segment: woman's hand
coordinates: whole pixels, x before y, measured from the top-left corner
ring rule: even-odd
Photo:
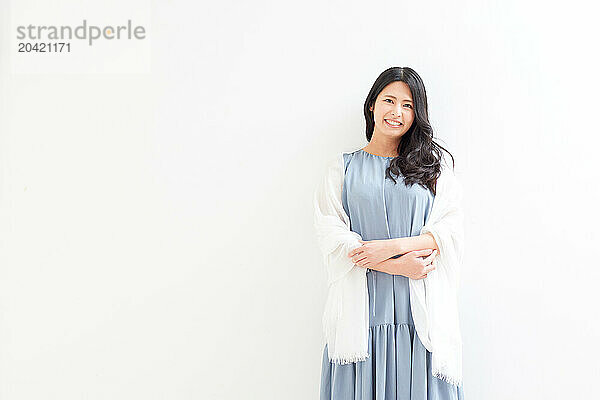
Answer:
[[[398,254],[394,240],[387,239],[383,240],[377,240],[367,241],[359,240],[363,245],[349,252],[348,255],[356,265],[366,268],[370,268]]]
[[[415,280],[426,278],[428,273],[435,269],[432,263],[438,251],[434,249],[425,249],[423,250],[411,251],[396,259],[396,263],[395,274],[402,275]],[[421,258],[426,255],[428,257]]]

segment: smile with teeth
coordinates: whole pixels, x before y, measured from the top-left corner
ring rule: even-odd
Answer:
[[[391,120],[385,119],[384,120],[388,126],[396,128],[402,126],[403,124],[399,122]]]

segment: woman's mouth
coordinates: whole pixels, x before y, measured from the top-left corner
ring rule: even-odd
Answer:
[[[392,128],[400,128],[404,125],[401,123],[396,121],[384,119],[385,124],[389,127]]]

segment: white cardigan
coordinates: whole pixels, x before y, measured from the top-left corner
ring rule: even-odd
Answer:
[[[421,234],[431,232],[440,250],[432,263],[437,267],[428,274],[427,278],[417,280],[409,279],[411,310],[417,334],[426,349],[432,353],[432,369],[433,375],[455,385],[462,385],[462,347],[457,304],[457,292],[463,253],[463,217],[461,208],[462,188],[451,168],[443,163],[441,173],[436,185],[436,194],[427,222],[421,230]],[[325,176],[314,193],[314,223],[318,245],[323,255],[328,281],[328,294],[322,321],[330,361],[341,364],[363,361],[368,358],[369,318],[369,299],[366,278],[366,268],[355,265],[347,255],[353,249],[361,246],[360,235],[350,230],[350,222],[342,204],[342,191],[345,173],[343,153],[339,153],[329,164]]]

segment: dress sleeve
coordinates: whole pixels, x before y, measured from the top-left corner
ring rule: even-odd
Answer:
[[[344,167],[343,154],[341,153],[329,162],[325,175],[317,187],[314,194],[314,224],[318,245],[323,255],[324,263],[327,271],[328,283],[331,284],[341,278],[354,267],[358,268],[347,255],[352,250],[362,245],[359,241],[362,237],[357,233],[350,230],[350,220],[343,207],[342,200],[342,192],[344,177]]]

